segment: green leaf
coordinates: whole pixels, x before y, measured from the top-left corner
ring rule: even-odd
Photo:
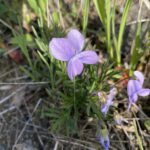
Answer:
[[[60,21],[59,15],[58,11],[54,11],[52,14],[53,22],[55,26],[58,26]]]
[[[7,6],[1,3],[0,4],[0,16],[1,16],[6,12],[8,11],[8,8],[6,7]]]
[[[124,8],[122,17],[120,26],[119,31],[118,39],[117,44],[117,51],[116,49],[117,53],[117,64],[120,65],[121,63],[121,48],[123,39],[123,35],[125,30],[125,27],[126,23],[129,10],[130,7],[132,3],[132,0],[127,0],[125,6],[125,8]]]
[[[37,0],[28,0],[28,2],[30,6],[34,11],[36,14],[37,15],[39,15],[39,7],[37,3]]]
[[[83,21],[82,26],[83,24],[83,31],[85,35],[86,33],[88,21],[89,5],[89,0],[84,0],[83,3],[82,16],[83,14]]]
[[[94,3],[99,16],[101,21],[104,26],[105,24],[105,20],[106,22],[105,17],[106,19],[105,8],[105,0],[94,0]]]

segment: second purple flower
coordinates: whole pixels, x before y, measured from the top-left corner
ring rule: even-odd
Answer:
[[[148,96],[150,93],[150,89],[148,88],[143,88],[144,79],[144,75],[142,73],[138,71],[134,71],[134,74],[136,78],[136,80],[130,79],[132,80],[129,80],[127,87],[127,91],[129,99],[128,111],[130,109],[131,105],[137,101],[138,100],[138,96]]]

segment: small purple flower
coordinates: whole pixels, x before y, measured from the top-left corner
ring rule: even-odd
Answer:
[[[63,38],[54,38],[50,41],[49,48],[50,48],[50,52],[52,55],[54,57],[59,60],[63,61],[67,61],[68,62],[67,67],[68,75],[71,80],[73,80],[76,75],[80,75],[82,73],[83,69],[83,64],[94,64],[98,62],[98,56],[96,53],[96,52],[89,50],[82,52],[82,51],[84,44],[84,38],[82,34],[77,30],[76,29],[72,29],[67,35],[67,37]]]
[[[114,88],[110,90],[110,94],[108,96],[107,94],[107,99],[106,103],[101,105],[101,111],[104,115],[105,117],[108,111],[110,106],[113,105],[113,100],[116,94],[117,94],[117,90],[118,89]],[[99,98],[103,97],[102,96],[101,92],[98,92],[98,93]]]
[[[100,143],[101,143],[105,150],[109,150],[110,143],[108,131],[107,129],[100,129],[100,132],[98,136],[97,134],[97,141],[98,139]]]
[[[100,141],[103,146],[105,150],[109,150],[110,142],[108,135],[106,137],[102,137],[101,135],[100,140]]]
[[[144,77],[142,73],[138,71],[134,71],[134,75],[136,76],[136,80],[129,80],[127,87],[127,91],[129,99],[128,111],[130,109],[131,105],[137,101],[138,100],[138,96],[148,96],[150,93],[150,89],[146,88],[142,88],[143,86],[144,81]]]

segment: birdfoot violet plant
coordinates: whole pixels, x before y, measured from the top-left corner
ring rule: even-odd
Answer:
[[[77,30],[76,29],[72,29],[67,35],[67,37],[63,38],[53,38],[50,42],[49,46],[51,55],[55,58],[62,61],[66,61],[68,62],[67,67],[68,75],[71,80],[73,80],[76,75],[80,75],[82,73],[83,69],[83,64],[96,64],[98,61],[98,56],[95,51],[89,50],[81,52],[84,46],[84,38],[82,34]]]

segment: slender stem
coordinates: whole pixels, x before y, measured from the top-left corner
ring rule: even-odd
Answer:
[[[76,116],[76,91],[75,93],[76,87],[76,80],[75,77],[73,81],[74,89],[74,113]]]

